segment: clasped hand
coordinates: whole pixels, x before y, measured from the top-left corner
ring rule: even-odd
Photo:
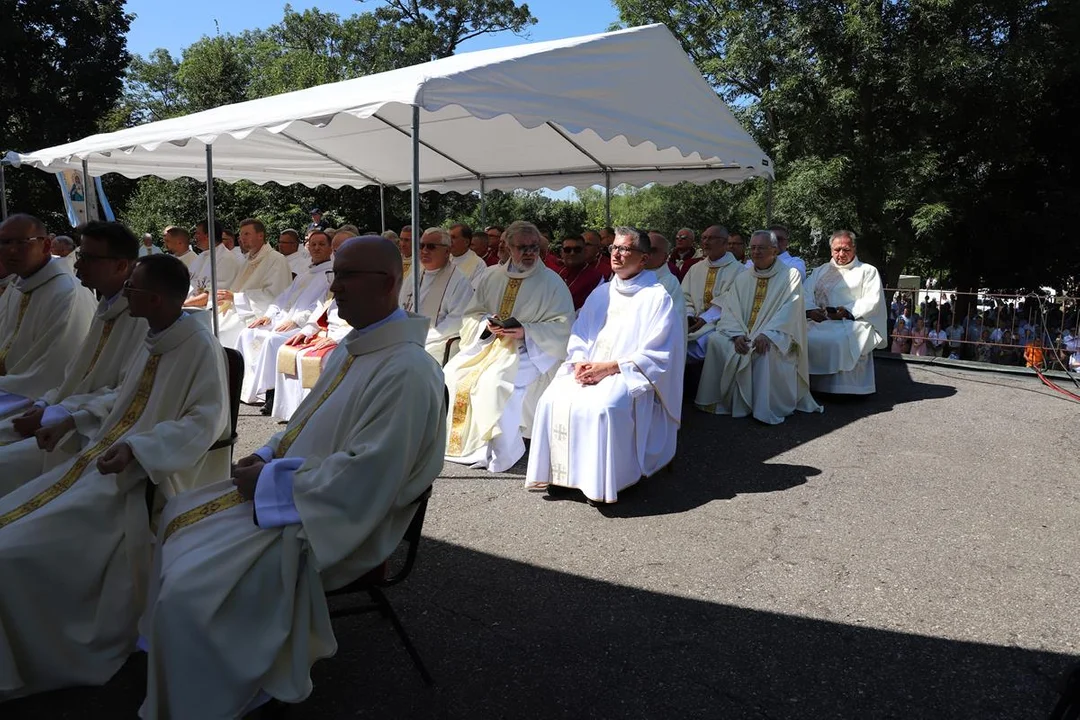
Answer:
[[[32,436],[42,427],[41,422],[44,415],[44,408],[37,406],[33,406],[25,412],[12,420],[13,429],[23,438],[28,438]]]
[[[49,452],[53,451],[61,439],[69,432],[75,429],[75,423],[73,418],[69,416],[58,423],[40,428],[34,432],[39,449]]]
[[[605,378],[620,372],[619,367],[617,362],[612,361],[608,362],[580,362],[575,364],[574,369],[574,377],[577,382],[583,386],[596,385]]]
[[[692,334],[700,329],[705,326],[706,323],[705,320],[700,317],[691,317],[688,327],[688,332]]]
[[[240,495],[247,500],[253,500],[259,477],[265,464],[260,456],[252,454],[240,460],[233,466],[231,480]]]
[[[126,469],[134,459],[134,455],[130,446],[125,441],[114,445],[99,457],[96,465],[99,473],[103,475],[114,474],[120,473]]]
[[[734,338],[734,347],[736,352],[741,355],[746,355],[752,350],[760,355],[764,355],[768,352],[771,342],[764,334],[760,334],[751,341],[749,337],[744,335]]]

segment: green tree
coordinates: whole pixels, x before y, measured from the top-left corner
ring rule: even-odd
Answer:
[[[0,85],[0,151],[29,151],[67,142],[95,133],[101,118],[113,107],[121,94],[123,73],[130,59],[126,46],[126,36],[132,17],[123,11],[123,0],[73,0],[63,3],[47,0],[0,0],[0,65],[3,69],[3,81]],[[35,170],[6,170],[9,210],[36,213],[57,229],[67,224],[54,178]]]
[[[452,56],[462,42],[485,35],[509,32],[521,34],[537,22],[526,4],[518,5],[515,0],[373,0],[380,5],[373,14],[381,29],[395,40],[403,55],[414,59],[413,63]],[[358,0],[363,3],[369,0]]]

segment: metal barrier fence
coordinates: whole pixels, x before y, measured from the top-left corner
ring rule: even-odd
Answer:
[[[934,288],[886,288],[885,295],[889,310],[889,350],[904,354],[947,357],[963,360],[1080,372],[1080,298],[1058,295],[959,292]]]

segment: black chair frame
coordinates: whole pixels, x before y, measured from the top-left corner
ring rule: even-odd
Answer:
[[[356,595],[365,592],[371,601],[367,603],[349,604],[331,610],[330,615],[333,619],[358,615],[378,611],[393,627],[425,684],[431,688],[435,683],[399,618],[382,589],[401,583],[408,577],[415,563],[427,507],[432,491],[430,487],[415,502],[416,511],[402,541],[406,546],[406,556],[401,568],[390,574],[387,561],[352,583],[326,594],[328,598]]]

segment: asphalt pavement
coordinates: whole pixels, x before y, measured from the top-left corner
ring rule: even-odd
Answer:
[[[618,504],[596,509],[574,498],[555,500],[523,490],[524,462],[502,476],[448,464],[435,487],[413,576],[387,593],[437,681],[427,690],[387,622],[374,615],[337,620],[338,655],[314,667],[314,695],[288,713],[297,720],[361,718],[761,718],[1045,718],[1054,702],[1054,680],[1080,653],[1078,568],[1080,407],[1031,378],[877,360],[878,394],[862,399],[821,397],[825,414],[797,415],[778,427],[698,413],[687,405],[674,468],[622,493]],[[103,688],[69,690],[0,706],[0,718],[133,718],[142,693],[137,660]],[[244,407],[239,453],[255,448],[279,426]]]

